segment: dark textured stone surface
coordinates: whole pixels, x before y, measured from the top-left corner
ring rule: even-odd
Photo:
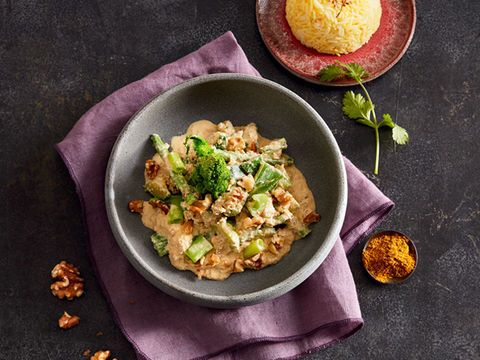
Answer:
[[[373,136],[369,130],[343,118],[339,105],[343,90],[328,89],[307,84],[286,73],[272,58],[262,43],[256,28],[253,0],[139,1],[50,1],[0,0],[0,129],[1,143],[0,278],[0,359],[80,359],[84,349],[110,348],[119,359],[134,359],[134,351],[116,326],[94,276],[87,255],[85,230],[82,225],[80,204],[66,169],[53,148],[87,109],[114,90],[197,48],[228,30],[232,30],[252,62],[263,75],[294,90],[315,107],[331,127],[345,155],[369,174],[373,163]],[[401,62],[381,78],[368,85],[380,111],[388,111],[409,130],[412,141],[407,147],[394,147],[387,133],[382,134],[381,174],[377,177],[367,175],[397,203],[396,211],[381,227],[404,231],[416,241],[420,260],[415,276],[402,286],[378,286],[368,279],[360,264],[360,247],[349,258],[356,282],[365,322],[364,328],[354,336],[337,345],[308,356],[307,359],[398,359],[478,359],[480,352],[480,237],[480,153],[478,148],[480,87],[480,1],[440,1],[418,3],[417,29],[412,45]],[[49,294],[49,271],[63,257],[79,265],[86,280],[86,296],[79,301],[61,302]],[[66,332],[58,330],[56,321],[64,309],[83,318],[79,326]]]

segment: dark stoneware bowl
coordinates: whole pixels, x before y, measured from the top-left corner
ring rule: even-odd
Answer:
[[[347,198],[347,186],[344,164],[336,141],[325,123],[312,107],[291,91],[269,80],[236,74],[216,74],[199,77],[183,83],[155,98],[135,115],[121,132],[112,151],[106,175],[105,198],[109,221],[114,235],[124,254],[135,268],[149,281],[164,292],[185,301],[208,307],[229,308],[257,303],[280,296],[297,286],[309,277],[326,258],[334,244],[343,223]],[[200,119],[208,119],[217,123],[228,118],[236,125],[244,125],[255,121],[261,134],[269,138],[286,137],[289,147],[286,152],[295,158],[296,164],[304,174],[314,195],[321,221],[313,226],[313,232],[306,238],[295,242],[289,254],[277,264],[258,271],[248,271],[234,274],[224,281],[198,280],[194,274],[188,271],[180,271],[171,266],[168,257],[159,258],[150,244],[151,230],[144,227],[138,215],[128,212],[127,204],[130,199],[147,199],[148,195],[143,190],[143,168],[145,160],[151,157],[154,152],[149,139],[150,133],[157,132],[166,140],[185,132],[190,123]]]

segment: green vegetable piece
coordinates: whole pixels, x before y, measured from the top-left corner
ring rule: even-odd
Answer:
[[[219,134],[218,138],[215,144],[215,147],[222,150],[225,150],[227,146],[227,142],[228,138],[227,139],[227,134],[223,133],[219,133]]]
[[[276,166],[276,169],[280,172],[282,173],[283,177],[279,182],[278,185],[285,189],[287,189],[292,185],[291,182],[290,177],[286,171],[283,166]]]
[[[161,138],[158,134],[152,134],[150,138],[157,153],[163,158],[164,158],[168,155],[168,151],[169,147]]]
[[[178,195],[171,195],[167,200],[168,203],[171,204],[178,206],[181,206],[181,202],[183,201],[182,196]]]
[[[169,253],[168,252],[167,247],[168,242],[167,238],[162,235],[158,233],[154,233],[156,234],[151,235],[151,241],[155,250],[161,258],[162,257]]]
[[[182,222],[184,218],[183,211],[181,207],[171,203],[170,208],[167,217],[168,224],[177,224]]]
[[[190,178],[190,183],[202,194],[211,193],[215,199],[227,190],[231,176],[230,171],[224,159],[220,155],[211,153],[213,154],[210,155],[199,157],[195,168]]]
[[[217,224],[217,228],[220,233],[227,238],[232,248],[238,251],[240,246],[240,238],[238,234],[234,229],[234,228],[231,224],[227,223],[226,218],[222,218]]]
[[[306,237],[309,233],[310,235],[311,229],[306,226],[302,228],[298,231],[298,235],[301,237],[299,238],[303,238]]]
[[[260,148],[260,153],[269,153],[274,152],[288,148],[287,147],[287,142],[285,138],[279,138],[281,139],[276,139],[271,141],[268,145],[266,145]]]
[[[255,176],[255,185],[253,190],[250,194],[264,193],[274,189],[277,185],[280,180],[284,178],[283,174],[277,169],[271,165],[267,164],[268,163],[263,162],[260,167]]]
[[[194,237],[194,238],[189,248],[185,251],[185,255],[194,263],[198,262],[199,260],[211,250],[213,249],[212,244],[202,235],[198,235]]]
[[[159,199],[164,199],[170,196],[170,191],[169,191],[164,179],[162,177],[158,177],[153,180],[148,181],[145,185],[145,190],[147,191],[153,196]]]
[[[273,159],[266,156],[262,156],[265,162],[269,163],[271,165],[281,165],[288,166],[294,164],[294,159],[289,156],[285,154],[281,154],[283,155],[278,159]]]
[[[255,216],[259,214],[264,210],[268,203],[270,199],[270,196],[264,193],[258,193],[260,194],[256,194],[252,195],[250,199],[247,203],[247,208],[252,216]]]
[[[193,143],[194,149],[197,155],[200,156],[205,156],[210,154],[213,153],[213,149],[210,145],[203,137],[195,135],[191,135],[186,138],[185,143],[186,144],[190,139]]]
[[[185,169],[185,166],[178,155],[170,155],[175,153],[174,152],[170,153],[168,144],[164,143],[160,136],[156,134],[151,134],[151,140],[157,152],[164,160],[170,164],[171,168],[170,175],[173,181],[182,194],[185,195],[191,192],[191,189],[187,182],[182,173]],[[183,170],[179,170],[183,168]]]
[[[185,203],[188,205],[190,205],[197,200],[198,200],[198,199],[197,195],[196,195],[192,193],[188,194],[187,194],[185,198]]]
[[[167,158],[173,172],[181,174],[185,172],[185,165],[182,159],[178,153],[173,151],[169,153],[168,152]]]
[[[288,214],[283,213],[274,218],[273,224],[272,225],[274,226],[286,223],[286,222],[292,218],[292,217],[291,213],[287,215]]]
[[[181,193],[185,195],[191,192],[192,190],[184,176],[181,174],[172,172],[170,175],[174,183],[180,191]]]
[[[271,236],[272,236],[276,233],[276,229],[272,227],[265,227],[260,229],[246,230],[242,231],[240,237],[240,242],[243,243],[248,241],[257,237],[261,237],[265,238]]]
[[[217,154],[224,158],[225,160],[230,161],[243,162],[251,160],[260,156],[256,153],[252,152],[243,153],[231,151],[223,150],[218,148],[214,148],[213,150],[215,154]]]
[[[240,167],[242,171],[248,174],[255,174],[260,166],[261,162],[261,158],[259,157],[258,157],[257,158],[250,160],[241,164]]]
[[[234,165],[230,167],[230,171],[231,177],[235,179],[236,180],[238,180],[245,176],[245,174],[240,168],[238,165]]]
[[[266,247],[264,241],[261,239],[255,239],[244,249],[243,254],[244,258],[249,258],[264,251]]]

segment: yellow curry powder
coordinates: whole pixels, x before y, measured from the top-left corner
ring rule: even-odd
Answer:
[[[400,234],[379,234],[378,236],[371,239],[368,245],[363,252],[363,263],[366,268],[379,282],[386,283],[395,278],[403,278],[409,275],[414,269],[416,261],[414,253],[411,252],[408,243],[408,239]]]

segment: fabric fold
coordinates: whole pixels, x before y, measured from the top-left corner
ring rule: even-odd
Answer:
[[[274,300],[234,310],[215,310],[184,303],[165,294],[151,285],[137,273],[120,251],[110,230],[105,209],[103,187],[107,163],[111,149],[119,132],[132,115],[157,95],[183,81],[203,74],[233,72],[261,76],[250,63],[232,33],[228,33],[173,63],[163,66],[149,75],[116,91],[85,113],[63,141],[56,146],[74,181],[81,202],[84,219],[88,234],[90,255],[99,281],[112,309],[116,322],[137,351],[139,359],[200,359],[212,357],[216,359],[259,359],[292,358],[332,344],[354,333],[363,325],[355,287],[346,254],[391,211],[393,204],[355,166],[345,159],[349,191],[347,214],[340,236],[331,252],[319,269],[302,284],[286,294]]]

